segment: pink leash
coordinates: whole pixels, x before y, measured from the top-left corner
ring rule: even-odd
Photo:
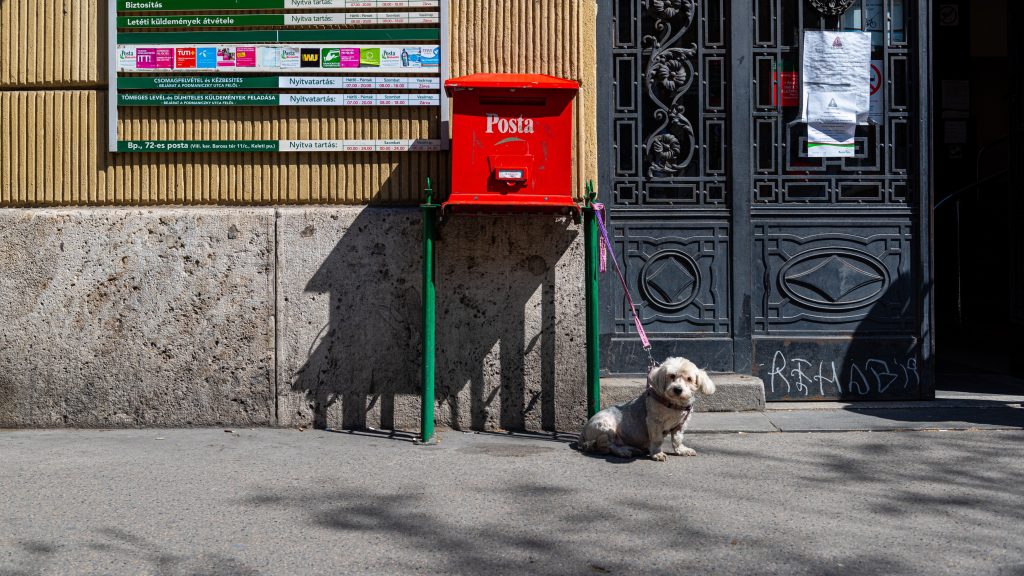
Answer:
[[[641,321],[627,283],[620,266],[614,254],[614,249],[607,230],[605,222],[607,216],[606,208],[603,204],[594,202],[592,206],[594,210],[596,219],[604,241],[599,245],[600,263],[600,272],[607,272],[607,261],[609,254],[614,265],[616,273],[621,283],[629,305],[638,334],[644,349],[649,356],[652,368],[656,365],[651,354],[651,345]]]

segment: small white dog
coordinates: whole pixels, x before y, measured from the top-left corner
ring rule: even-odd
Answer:
[[[682,456],[696,456],[696,451],[683,445],[683,434],[692,410],[694,395],[698,392],[708,395],[715,393],[715,385],[705,372],[685,358],[673,357],[651,370],[648,376],[647,389],[641,396],[629,402],[600,411],[589,420],[579,437],[579,447],[583,452],[609,453],[622,457],[632,457],[648,452],[655,461],[666,461],[666,455],[661,448],[666,435],[671,434],[675,454]]]

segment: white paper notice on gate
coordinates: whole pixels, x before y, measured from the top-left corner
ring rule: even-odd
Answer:
[[[807,96],[806,104],[807,114],[807,122],[811,124],[823,123],[830,124],[836,123],[856,125],[858,112],[856,99],[846,92],[810,92]]]
[[[842,157],[855,157],[855,137],[856,125],[851,123],[838,122],[836,123],[808,123],[808,157],[817,158]]]
[[[800,118],[806,122],[834,121],[811,117],[812,109],[821,112],[822,108],[813,108],[809,105],[813,95],[820,93],[841,94],[842,98],[836,101],[846,111],[852,112],[856,124],[867,124],[870,110],[871,62],[871,34],[863,31],[841,32],[817,30],[819,31],[805,31],[802,59],[802,78],[803,106]]]

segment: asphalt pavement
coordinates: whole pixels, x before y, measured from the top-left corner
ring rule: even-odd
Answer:
[[[1024,432],[975,428],[959,431],[807,433],[694,433],[686,437],[699,456],[659,462],[586,456],[574,451],[568,439],[443,431],[437,446],[415,445],[409,437],[323,431],[247,430],[0,431],[0,575],[68,574],[488,574],[928,574],[1024,574]]]

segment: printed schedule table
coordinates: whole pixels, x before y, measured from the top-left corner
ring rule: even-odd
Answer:
[[[301,140],[253,141],[120,140],[118,132],[118,109],[129,107],[408,107],[436,109],[442,118],[447,114],[447,100],[442,91],[443,79],[449,75],[445,49],[448,21],[447,0],[118,0],[110,3],[108,18],[117,33],[111,36],[109,69],[111,73],[110,107],[110,151],[122,152],[217,151],[277,151],[382,152],[439,150],[448,146],[445,133],[429,139],[361,140],[314,140],[307,146]]]

